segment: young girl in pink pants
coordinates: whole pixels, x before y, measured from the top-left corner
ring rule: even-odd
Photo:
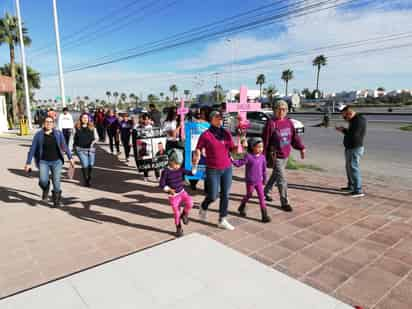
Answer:
[[[266,160],[263,151],[263,143],[261,138],[253,138],[248,141],[248,152],[243,159],[237,160],[233,160],[233,164],[237,167],[240,167],[246,165],[245,175],[247,195],[244,197],[238,210],[242,217],[246,217],[246,204],[253,195],[253,193],[256,189],[259,199],[262,217],[262,222],[266,223],[271,221],[271,218],[268,216],[264,193],[264,185],[266,181]]]
[[[181,168],[183,159],[180,152],[176,152],[172,150],[169,156],[169,166],[162,171],[160,182],[160,186],[165,192],[169,194],[169,201],[174,213],[174,217],[176,228],[176,236],[179,237],[183,236],[183,230],[181,224],[181,220],[186,226],[189,222],[189,214],[193,204],[191,196],[184,190],[184,175],[193,176],[197,171],[197,162],[194,162],[192,172]],[[183,203],[185,206],[183,212],[180,212],[180,208]]]

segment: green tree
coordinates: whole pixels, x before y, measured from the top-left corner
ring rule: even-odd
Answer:
[[[317,67],[317,77],[316,90],[319,94],[319,81],[320,71],[322,66],[326,66],[327,64],[327,58],[323,55],[318,55],[313,61],[313,66]]]
[[[29,90],[30,100],[34,100],[34,89],[40,89],[41,85],[40,74],[31,67],[27,66],[27,74]],[[20,105],[24,100],[24,89],[23,70],[21,64],[15,63],[16,75],[16,90],[17,100]],[[11,72],[11,68],[10,64],[7,64],[0,68],[0,75],[6,75],[10,76]],[[46,104],[48,100],[44,100]]]
[[[148,98],[148,102],[150,103],[154,103],[158,101],[158,97],[157,97],[153,94],[149,94],[147,100]]]
[[[111,92],[110,91],[106,91],[106,95],[108,99],[108,102],[110,102]]]
[[[189,95],[191,94],[190,90],[184,90],[184,94],[186,98],[186,100],[189,100]]]
[[[163,101],[164,95],[163,91],[162,93],[161,91],[160,94],[161,101]]]
[[[22,109],[17,100],[16,75],[15,52],[15,45],[19,44],[20,38],[18,27],[18,18],[10,15],[6,13],[4,18],[0,19],[0,44],[6,44],[9,46],[10,60],[10,75],[12,78],[14,91],[12,95],[12,103],[13,113],[12,118],[16,122],[18,113],[22,111]],[[28,35],[28,30],[23,25],[22,29],[23,35],[23,41],[26,47],[31,45],[31,39]]]
[[[289,81],[293,79],[294,78],[292,70],[289,69],[284,71],[283,70],[281,78],[284,82],[285,80],[285,95],[288,96],[288,87]]]
[[[121,101],[124,103],[126,103],[127,95],[124,93],[123,92],[120,96]]]
[[[264,74],[261,74],[257,76],[256,85],[259,85],[260,89],[260,98],[262,98],[262,87],[266,82],[266,78]]]
[[[173,96],[173,103],[175,102],[176,94],[178,91],[178,87],[174,84],[172,85],[171,85],[169,89]]]
[[[119,94],[117,91],[113,93],[114,100],[114,104],[116,107],[119,102],[118,101]]]
[[[275,96],[277,92],[277,90],[275,86],[276,85],[269,85],[269,86],[266,90],[266,94],[268,98],[270,103],[272,104],[273,103],[273,99]]]

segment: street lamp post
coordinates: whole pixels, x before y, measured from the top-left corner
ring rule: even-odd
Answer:
[[[56,0],[53,0],[53,7],[54,23],[56,39],[57,60],[58,61],[59,81],[61,98],[63,107],[66,107],[66,102],[65,93],[64,82],[63,69],[61,53],[60,42],[59,26],[58,19],[57,7]]]
[[[231,43],[231,54],[232,58],[231,65],[231,85],[230,96],[230,100],[233,101],[232,92],[234,85],[234,77],[233,73],[235,57],[234,54],[235,52],[234,47],[234,43],[233,39],[227,39],[226,41],[230,43]]]
[[[19,0],[16,0],[16,8],[18,21],[19,35],[20,39],[21,57],[22,66],[23,72],[23,76],[25,92],[25,99],[26,107],[27,119],[28,125],[30,130],[32,130],[32,123],[31,108],[29,91],[27,75],[27,73],[25,51],[24,41],[22,27],[22,23],[20,9],[20,4]]]

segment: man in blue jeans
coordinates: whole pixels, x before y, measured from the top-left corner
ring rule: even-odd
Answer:
[[[361,115],[356,113],[350,106],[346,106],[341,111],[343,119],[349,123],[349,128],[340,127],[336,127],[336,130],[344,134],[345,158],[348,183],[347,187],[342,188],[341,190],[350,192],[353,197],[363,197],[364,193],[362,190],[362,180],[360,166],[360,160],[364,153],[364,138],[366,134],[367,124],[366,118]]]

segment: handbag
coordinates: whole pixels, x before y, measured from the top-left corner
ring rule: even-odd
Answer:
[[[70,180],[74,179],[75,171],[75,167],[71,165],[70,165],[67,172],[67,175]]]

